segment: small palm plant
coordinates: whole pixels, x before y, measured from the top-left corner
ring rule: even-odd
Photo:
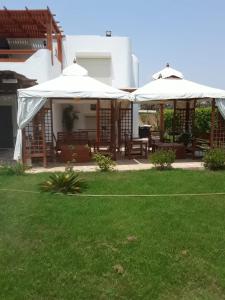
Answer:
[[[86,188],[86,184],[79,176],[79,174],[70,169],[68,171],[68,169],[61,173],[55,173],[51,175],[50,175],[48,180],[43,182],[40,185],[40,189],[41,187],[42,191],[56,193],[71,194],[75,194],[80,193]]]

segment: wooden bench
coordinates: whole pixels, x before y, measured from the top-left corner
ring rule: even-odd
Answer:
[[[57,143],[56,141],[57,147],[59,147],[63,144],[72,145],[83,145],[88,144],[88,132],[86,131],[75,131],[70,133],[66,132],[58,132],[57,135]]]
[[[89,147],[88,132],[86,131],[75,131],[70,133],[66,132],[58,132],[57,134],[56,147],[56,152],[59,160],[63,162],[71,161],[75,160],[77,162],[85,162],[90,161],[91,157],[91,150]]]

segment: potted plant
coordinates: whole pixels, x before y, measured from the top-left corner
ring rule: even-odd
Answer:
[[[179,136],[178,140],[179,142],[185,144],[183,145],[187,147],[190,142],[191,142],[191,138],[192,138],[190,133],[186,132],[184,132]]]
[[[79,118],[78,117],[75,111],[74,112],[74,107],[71,105],[69,105],[65,107],[63,111],[63,115],[62,120],[64,129],[68,132],[72,132],[74,124],[74,121]]]

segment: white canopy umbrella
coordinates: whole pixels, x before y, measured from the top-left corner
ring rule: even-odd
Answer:
[[[14,159],[18,160],[21,159],[22,153],[22,130],[33,118],[44,105],[48,98],[67,98],[88,99],[125,100],[130,100],[130,94],[105,84],[88,76],[88,71],[82,67],[75,63],[64,69],[62,75],[54,79],[26,89],[18,89],[18,111],[17,116],[18,130],[16,144],[14,154]]]
[[[184,77],[182,73],[170,67],[168,63],[166,66],[167,67],[162,70],[154,74],[153,75],[152,77],[154,80],[162,78],[163,79],[169,78],[171,77],[183,79]]]
[[[105,84],[93,78],[88,76],[88,71],[82,67],[75,63],[64,69],[62,75],[54,79],[29,88],[23,89],[18,89],[18,94],[19,98],[38,98],[42,97],[47,98],[90,98],[113,99],[124,99],[129,100],[129,93],[119,90],[111,86]]]
[[[169,67],[169,64],[165,69],[153,75],[153,80],[147,84],[133,92],[132,95],[137,103],[156,101],[163,101],[181,99],[179,100],[198,99],[205,99],[210,98],[221,99],[225,99],[225,90],[217,89],[213,88],[190,81],[183,79],[183,74]]]

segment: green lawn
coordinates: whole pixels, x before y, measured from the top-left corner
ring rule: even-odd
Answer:
[[[225,299],[225,195],[162,197],[81,197],[54,195],[43,193],[29,193],[5,191],[0,191],[0,299],[6,300],[81,299],[201,299],[214,300]],[[101,173],[83,174],[88,183],[87,194],[152,194],[225,192],[225,172],[191,171],[174,170],[162,172],[151,170],[150,171],[126,172],[105,174]],[[38,183],[48,176],[47,174],[19,176],[0,176],[0,189],[19,189],[38,191]],[[126,238],[133,236],[130,241]]]

